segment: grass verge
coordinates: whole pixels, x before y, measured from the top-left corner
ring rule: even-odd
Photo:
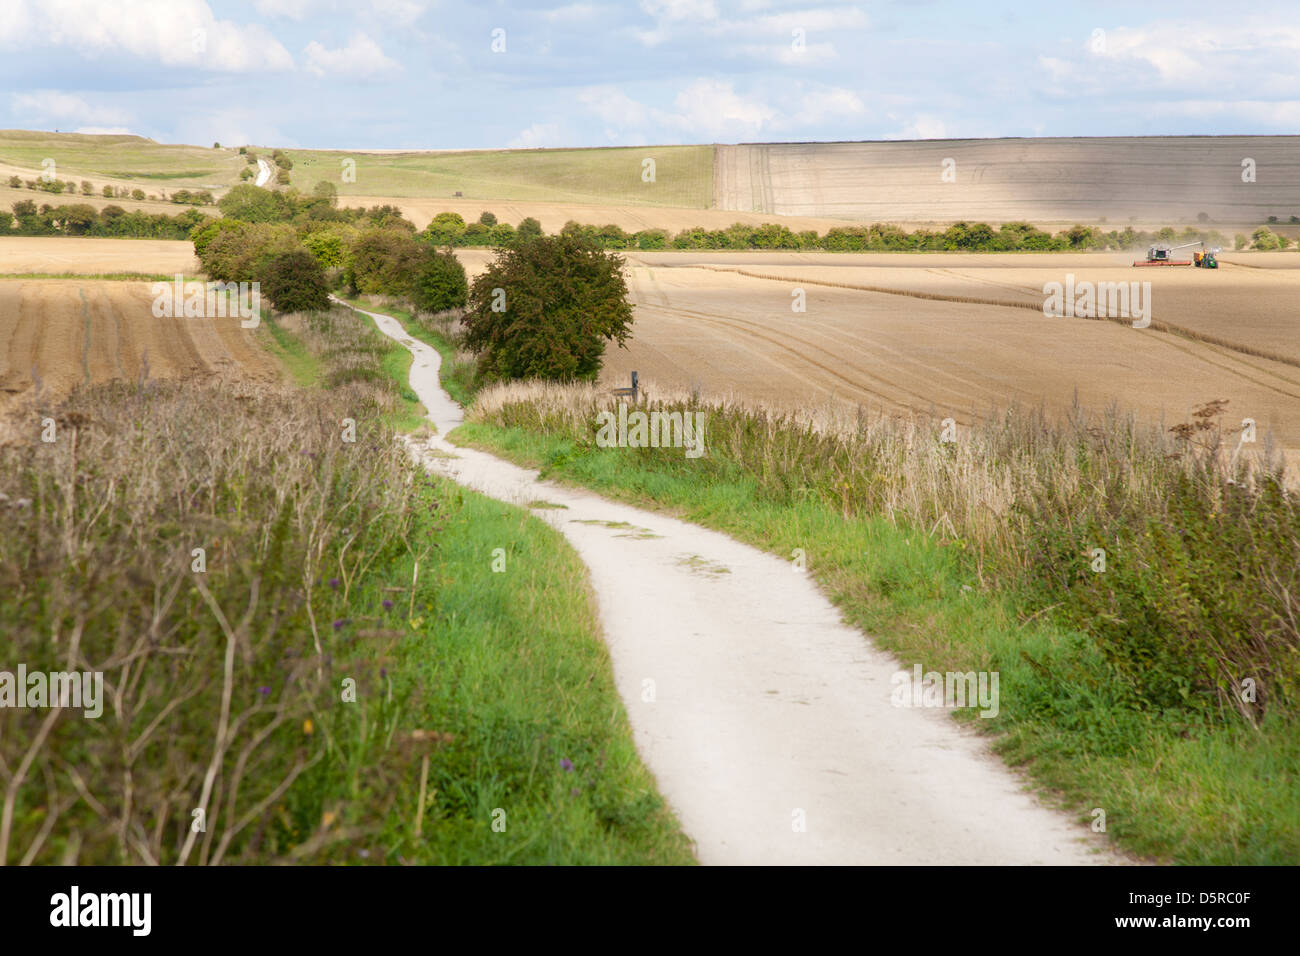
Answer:
[[[1284,864],[1300,860],[1300,726],[1293,711],[1295,646],[1285,624],[1287,583],[1295,573],[1296,514],[1266,477],[1241,487],[1242,499],[1224,499],[1176,440],[1125,438],[1123,423],[1083,425],[1074,437],[1031,421],[947,449],[921,428],[915,433],[817,433],[785,420],[730,407],[710,406],[708,455],[693,463],[678,449],[600,448],[593,442],[596,394],[544,395],[485,394],[452,441],[485,449],[620,500],[663,509],[806,565],[852,624],[924,671],[999,672],[1001,711],[991,720],[956,711],[993,738],[995,749],[1088,823],[1102,819],[1118,846],[1146,857],[1186,864]],[[1090,544],[1104,543],[1112,564],[1104,575],[1089,570]],[[1232,675],[1256,675],[1260,698],[1244,702]],[[1270,575],[1277,575],[1282,591],[1269,590]]]

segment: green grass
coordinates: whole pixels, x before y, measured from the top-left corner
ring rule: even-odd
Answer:
[[[787,558],[802,548],[810,572],[851,622],[898,655],[907,667],[919,661],[927,671],[996,671],[1000,673],[1001,713],[994,719],[972,719],[972,712],[958,711],[980,731],[996,735],[993,746],[1010,763],[1023,768],[1042,791],[1090,822],[1093,808],[1105,809],[1108,832],[1122,848],[1147,857],[1187,864],[1280,864],[1300,861],[1300,727],[1284,716],[1265,722],[1260,729],[1190,722],[1175,712],[1133,711],[1091,640],[1046,615],[1034,616],[1024,595],[985,588],[972,556],[962,546],[942,543],[918,529],[877,516],[850,515],[810,494],[779,502],[762,493],[758,478],[725,466],[692,472],[674,451],[640,455],[576,444],[565,436],[472,421],[457,429],[451,440],[494,452],[562,479],[641,506],[663,509]]]
[[[321,376],[321,362],[311,354],[302,341],[294,336],[275,320],[269,311],[264,311],[261,315],[261,326],[267,330],[270,336],[269,349],[280,361],[296,384],[302,387],[310,387],[316,385]]]
[[[394,806],[379,837],[371,840],[377,861],[450,864],[691,864],[695,857],[637,754],[590,599],[585,567],[559,533],[527,513],[427,475],[418,479],[412,506],[421,515],[419,533],[436,541],[436,549],[417,572],[411,555],[377,573],[338,616],[365,623],[371,633],[405,633],[400,642],[376,643],[375,663],[383,663],[391,679],[386,693],[404,709],[403,724],[449,737],[445,744],[415,746],[429,760],[422,832],[416,836],[419,794],[413,762],[407,762]],[[295,821],[347,815],[337,807],[341,789],[363,800],[369,788],[358,768],[350,775],[324,766],[287,813]],[[322,382],[322,360],[278,323],[265,323],[282,358],[302,385]],[[379,364],[398,391],[406,390],[412,353],[394,342]],[[393,427],[424,424],[423,407],[414,401],[385,419]],[[366,737],[384,733],[384,726],[356,727],[357,741],[339,744],[366,750]],[[417,587],[392,586],[414,580]]]
[[[292,183],[307,192],[318,182],[326,179],[338,186],[341,195],[450,198],[458,191],[467,199],[502,200],[529,200],[579,203],[710,208],[713,197],[713,146],[661,146],[657,147],[579,149],[515,150],[437,153],[364,154],[339,151],[287,150],[294,163]],[[356,162],[356,182],[339,183],[343,160]],[[648,157],[656,160],[655,183],[642,182],[642,161]]]
[[[558,532],[524,512],[430,477],[431,500],[438,501],[438,547],[433,564],[421,568],[411,632],[390,659],[395,695],[420,687],[420,712],[411,715],[416,726],[452,735],[453,741],[431,753],[422,840],[413,837],[414,799],[400,800],[405,812],[390,821],[383,851],[389,859],[414,863],[683,864],[694,862],[689,847],[636,753],[590,600],[585,568]],[[492,571],[495,549],[504,550],[504,571]],[[504,811],[505,830],[493,831],[494,811]],[[392,575],[392,580],[409,580],[409,564]]]
[[[440,385],[454,401],[467,408],[472,402],[476,386],[474,372],[475,366],[473,362],[466,363],[458,362],[456,349],[442,333],[425,325],[408,310],[389,304],[380,305],[369,301],[367,297],[339,295],[340,299],[365,310],[394,317],[401,322],[407,334],[435,348],[441,356]],[[401,381],[409,381],[409,366],[408,362],[408,377]]]
[[[233,149],[214,150],[209,146],[163,144],[137,136],[58,133],[43,131],[0,130],[0,162],[39,171],[46,158],[55,160],[57,179],[74,180],[88,176],[132,180],[167,181],[178,187],[229,186],[237,183],[239,174],[247,160]],[[74,201],[63,196],[65,202]]]

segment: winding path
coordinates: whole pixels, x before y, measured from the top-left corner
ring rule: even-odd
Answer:
[[[977,735],[958,726],[941,710],[892,707],[890,677],[900,669],[898,663],[840,620],[840,615],[809,578],[784,561],[710,530],[536,478],[536,474],[482,452],[451,445],[442,436],[462,422],[462,410],[439,387],[437,350],[408,336],[393,317],[361,311],[414,354],[410,382],[439,431],[426,445],[411,443],[427,467],[488,496],[523,507],[540,500],[565,507],[531,512],[559,529],[588,566],[618,688],[629,716],[638,750],[706,864],[1074,864],[1120,862],[1086,827],[1038,803]]]

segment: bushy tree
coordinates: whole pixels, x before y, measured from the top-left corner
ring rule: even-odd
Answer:
[[[337,186],[328,180],[320,180],[313,188],[312,195],[315,199],[325,201],[329,206],[333,207],[337,205],[338,193]]]
[[[496,225],[498,221],[494,213],[487,211],[483,211],[479,217],[478,222],[486,226],[491,227]]]
[[[630,335],[633,317],[619,255],[603,251],[596,241],[571,234],[520,240],[499,251],[487,270],[473,282],[465,324],[465,345],[480,356],[481,367],[488,380],[535,378],[557,381],[594,380],[600,369],[606,344],[612,340],[622,346]]]
[[[450,250],[437,250],[430,248],[416,271],[410,295],[413,303],[418,310],[429,313],[435,313],[452,309],[462,308],[466,305],[469,287],[464,267]]]
[[[131,191],[131,198],[136,201],[143,201],[147,198],[145,193],[141,188],[136,188]]]
[[[282,313],[295,312],[319,312],[329,308],[328,287],[324,271],[317,259],[303,248],[277,254],[267,263],[259,280],[261,292],[267,297],[275,310]]]
[[[350,248],[351,262],[348,272],[348,284],[361,293],[406,296],[411,294],[416,274],[425,257],[427,246],[404,231],[395,229],[368,229],[361,233]]]
[[[349,261],[349,247],[356,237],[356,230],[349,226],[318,229],[304,236],[302,241],[304,246],[326,270],[345,268]]]
[[[1266,227],[1260,227],[1253,232],[1252,237],[1254,248],[1263,251],[1272,251],[1279,248],[1278,238],[1271,230]]]
[[[466,230],[465,220],[459,214],[452,212],[443,212],[436,214],[424,232],[427,241],[436,246],[460,245]]]
[[[217,204],[224,216],[254,223],[265,223],[285,221],[291,219],[295,211],[290,200],[280,193],[253,185],[243,184],[232,187]]]
[[[539,221],[532,217],[527,217],[522,220],[517,228],[516,233],[517,239],[523,241],[539,237],[543,235],[543,230]]]

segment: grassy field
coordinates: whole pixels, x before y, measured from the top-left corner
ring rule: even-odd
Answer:
[[[926,432],[885,424],[865,431],[813,432],[792,421],[722,405],[692,406],[708,415],[708,455],[691,463],[674,450],[597,448],[590,423],[607,400],[594,391],[526,389],[484,392],[452,441],[485,449],[617,499],[674,513],[786,558],[802,548],[808,567],[848,620],[898,655],[904,665],[939,671],[995,671],[1001,674],[1002,712],[991,721],[974,721],[1009,763],[1023,768],[1043,792],[1091,823],[1104,809],[1107,833],[1123,848],[1147,858],[1186,864],[1285,864],[1300,860],[1300,747],[1296,714],[1295,633],[1277,622],[1295,608],[1286,585],[1295,578],[1300,520],[1265,482],[1250,500],[1216,502],[1209,473],[1190,464],[1180,485],[1186,449],[1117,420],[1094,419],[1055,429],[1034,416],[997,423],[947,449]],[[1257,704],[1241,704],[1237,684],[1246,673],[1267,689]],[[1102,542],[1112,562],[1104,575],[1089,569],[1090,547]],[[1111,467],[1121,447],[1126,467]]]
[[[712,205],[713,148],[709,146],[663,146],[659,147],[564,150],[533,150],[379,154],[351,153],[341,151],[287,150],[294,163],[292,183],[307,192],[321,179],[335,183],[341,195],[450,198],[458,191],[467,199],[540,200],[556,202],[679,207],[706,209]],[[647,157],[655,160],[655,182],[642,181],[642,163]],[[341,182],[344,160],[355,161],[355,182]]]
[[[234,185],[247,161],[232,148],[218,149],[200,146],[163,144],[134,135],[100,135],[13,130],[0,130],[0,164],[41,172],[44,159],[53,159],[56,165],[55,176],[61,180],[86,178],[96,182],[138,186],[148,192],[163,188],[170,192],[174,189]]]

